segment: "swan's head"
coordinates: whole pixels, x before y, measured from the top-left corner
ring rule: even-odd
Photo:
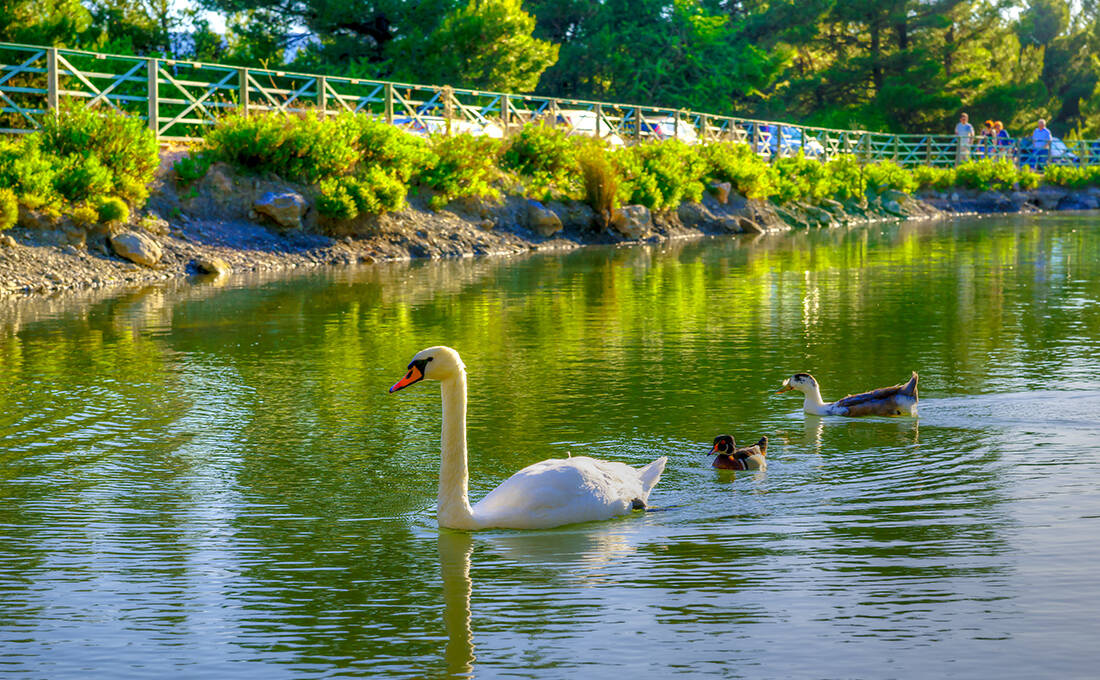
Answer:
[[[443,381],[461,374],[465,369],[463,362],[456,351],[448,347],[442,346],[437,346],[422,350],[416,354],[410,362],[405,376],[391,387],[389,391],[393,392],[425,379]]]
[[[781,388],[775,393],[778,394],[793,390],[797,390],[804,393],[811,392],[817,388],[818,384],[812,375],[805,373],[796,373],[789,378],[784,380]]]
[[[735,450],[735,439],[730,435],[720,435],[714,439],[712,448],[709,454],[732,454]]]

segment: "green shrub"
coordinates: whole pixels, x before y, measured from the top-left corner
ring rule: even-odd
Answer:
[[[434,209],[440,209],[452,200],[469,197],[499,198],[500,192],[493,184],[501,175],[496,163],[500,150],[500,143],[490,138],[461,134],[453,136],[438,136],[432,138],[432,148],[436,157],[435,165],[420,172],[420,183],[436,192],[428,204]]]
[[[12,189],[5,187],[0,187],[0,231],[6,230],[15,225],[18,218],[18,204],[15,193]]]
[[[642,204],[654,211],[676,208],[682,201],[700,201],[704,190],[703,177],[706,170],[706,161],[693,148],[678,140],[673,139],[661,142],[640,144],[617,151],[614,156],[622,178],[619,190],[619,197],[623,202]]]
[[[96,155],[68,155],[61,160],[59,171],[55,178],[54,185],[58,193],[70,202],[86,201],[108,195],[114,187],[114,176],[110,169],[101,162]]]
[[[378,215],[385,212],[399,210],[404,207],[407,188],[401,181],[375,165],[354,176],[327,178],[320,182],[316,203],[319,213],[327,217],[338,219],[352,219],[362,214]]]
[[[1031,190],[1037,188],[1043,179],[1042,175],[1033,171],[1030,167],[1022,166],[1017,175],[1017,181],[1022,190]]]
[[[190,154],[181,158],[173,164],[173,169],[176,174],[178,180],[186,184],[196,182],[204,178],[213,162],[213,155],[201,151],[194,154]]]
[[[64,159],[75,157],[95,158],[100,166],[108,171],[112,184],[104,193],[113,193],[133,203],[143,203],[147,197],[147,185],[153,181],[159,162],[159,147],[154,134],[141,119],[111,110],[94,109],[83,106],[75,106],[62,112],[58,117],[46,117],[41,134],[40,148],[45,155]],[[90,176],[85,177],[89,188],[95,187],[94,178]],[[84,167],[86,172],[100,176],[99,170]],[[78,187],[80,183],[66,182],[70,188]]]
[[[956,183],[967,188],[985,191],[1003,191],[1011,189],[1017,178],[1017,171],[1011,162],[1007,160],[982,159],[961,164],[956,169]]]
[[[1085,169],[1080,169],[1072,166],[1062,165],[1048,164],[1044,170],[1043,175],[1043,180],[1048,184],[1068,188],[1082,188],[1087,186],[1089,178],[1088,174]]]
[[[99,222],[99,214],[98,210],[87,202],[81,202],[71,206],[68,210],[68,216],[71,221],[78,226],[87,228],[93,226]]]
[[[11,188],[15,193],[19,202],[32,209],[59,207],[62,200],[55,190],[54,183],[58,170],[57,164],[41,153],[40,145],[41,135],[33,134],[15,138],[0,138],[0,186]]]
[[[747,145],[727,142],[717,142],[701,147],[700,153],[707,165],[705,173],[708,177],[719,182],[729,182],[734,190],[748,198],[762,199],[776,194],[778,177],[773,168]]]
[[[127,222],[130,217],[130,211],[127,205],[122,199],[115,197],[106,197],[99,201],[97,209],[97,215],[99,222],[104,224],[118,222]]]
[[[359,158],[355,143],[355,130],[348,116],[326,121],[315,115],[287,116],[275,114],[251,115],[232,114],[220,120],[207,135],[205,150],[214,160],[226,162],[239,171],[255,174],[270,172],[286,180],[313,183],[325,178],[349,173]]]
[[[614,210],[618,204],[617,197],[620,181],[617,171],[605,150],[595,145],[582,147],[577,157],[583,180],[584,200],[596,213],[601,227],[606,227]]]
[[[916,167],[912,172],[913,178],[918,188],[923,189],[931,188],[940,191],[944,191],[955,185],[955,172],[953,168],[944,168],[922,165]]]
[[[319,183],[315,204],[320,215],[336,219],[354,219],[359,213],[355,200],[348,191],[346,178],[326,178]]]
[[[838,200],[845,200],[863,197],[865,188],[864,167],[855,155],[841,155],[827,162],[826,167],[826,172],[828,179],[828,193]]]
[[[808,159],[800,152],[794,156],[780,158],[775,161],[774,167],[778,176],[777,187],[777,199],[782,203],[799,200],[807,200],[815,203],[826,197],[829,193],[828,173],[824,165],[815,160]]]
[[[351,132],[354,143],[359,155],[358,163],[361,167],[380,166],[403,184],[407,184],[414,180],[421,170],[434,164],[434,155],[427,141],[373,117],[353,114],[344,114],[337,120],[337,124],[346,125]]]
[[[866,190],[873,190],[877,193],[881,193],[887,190],[893,190],[910,194],[917,189],[917,184],[908,170],[892,161],[885,160],[866,165],[864,174]]]
[[[510,139],[502,158],[502,168],[516,172],[527,179],[528,191],[541,192],[558,189],[568,194],[574,192],[577,178],[577,144],[565,131],[541,123],[525,125],[517,134]]]

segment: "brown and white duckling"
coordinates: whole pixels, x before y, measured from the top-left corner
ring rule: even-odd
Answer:
[[[802,392],[805,396],[803,408],[805,412],[818,415],[860,416],[875,415],[889,416],[904,415],[917,416],[918,395],[917,390],[918,374],[914,371],[910,380],[906,383],[849,396],[832,403],[823,403],[817,382],[809,373],[798,373],[785,380],[776,394],[794,390]]]
[[[738,470],[766,470],[766,452],[768,440],[765,435],[753,446],[737,449],[734,438],[730,435],[720,435],[714,439],[714,445],[710,452],[717,455],[712,463],[712,467],[719,469]]]

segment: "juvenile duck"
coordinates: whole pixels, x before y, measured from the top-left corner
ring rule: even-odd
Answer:
[[[717,454],[711,466],[718,469],[739,470],[766,470],[767,464],[765,459],[768,440],[765,435],[753,446],[737,449],[734,438],[730,435],[720,435],[714,439],[714,444],[710,454]]]
[[[794,390],[802,392],[805,396],[803,408],[805,412],[818,415],[860,416],[875,415],[889,416],[904,415],[916,416],[918,397],[917,389],[918,374],[914,371],[910,380],[906,383],[849,396],[832,403],[823,403],[817,381],[809,373],[798,373],[785,380],[776,394]]]

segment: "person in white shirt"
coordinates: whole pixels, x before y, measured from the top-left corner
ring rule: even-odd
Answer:
[[[1039,119],[1037,126],[1032,135],[1033,156],[1034,162],[1033,167],[1037,170],[1042,169],[1045,165],[1049,156],[1052,143],[1052,135],[1049,129],[1047,128],[1045,119]]]
[[[960,164],[969,161],[970,157],[970,149],[974,134],[974,129],[968,121],[968,113],[961,113],[959,122],[955,128],[955,132],[957,139],[956,164]]]

